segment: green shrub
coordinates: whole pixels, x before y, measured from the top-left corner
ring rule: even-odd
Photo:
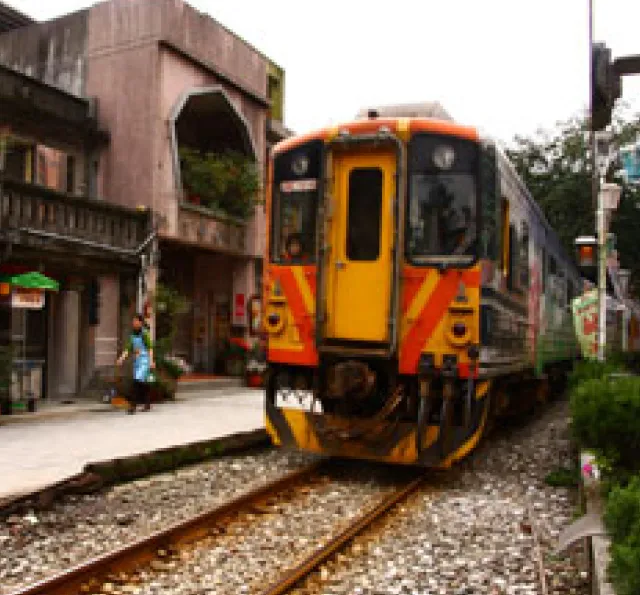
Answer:
[[[569,388],[572,389],[589,380],[604,378],[611,374],[620,373],[625,371],[625,366],[619,359],[610,359],[604,363],[597,361],[584,360],[577,363],[569,376]]]
[[[603,456],[615,467],[636,470],[640,468],[640,462],[637,455],[640,449],[640,378],[632,377],[585,380],[571,390],[570,404],[572,417],[572,428],[574,435],[582,447],[593,449]]]
[[[617,595],[638,595],[640,591],[640,476],[636,476],[625,486],[619,486],[612,489],[608,496],[604,519],[612,538],[611,559],[609,570],[610,578],[616,589]]]
[[[567,468],[560,467],[547,474],[545,481],[549,486],[556,487],[575,487],[579,485],[580,479],[580,471],[578,467]]]

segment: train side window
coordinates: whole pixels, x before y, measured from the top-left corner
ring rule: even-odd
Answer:
[[[346,250],[348,259],[354,261],[374,261],[378,259],[380,254],[381,226],[383,187],[383,175],[380,168],[356,168],[351,171],[349,177],[348,203],[347,240]]]
[[[497,189],[498,185],[495,151],[495,147],[487,147],[482,150],[481,157],[481,218],[481,246],[480,257],[495,261],[497,261],[501,252],[501,238],[498,232],[501,224],[501,206]]]
[[[511,224],[509,227],[509,243],[507,275],[507,287],[509,290],[513,290],[517,288],[517,282],[519,266],[518,240],[517,229],[515,225]]]
[[[530,244],[529,227],[527,223],[523,222],[521,227],[520,250],[520,256],[519,260],[520,266],[520,286],[523,290],[529,288],[530,281],[529,264],[529,256]]]

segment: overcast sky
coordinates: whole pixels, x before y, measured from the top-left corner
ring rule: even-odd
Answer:
[[[283,0],[189,0],[191,4],[222,22],[286,69],[286,124],[298,133],[352,117],[364,105],[439,100],[457,121],[476,125],[506,143],[516,134],[528,134],[578,113],[588,105],[588,0],[375,0],[321,0],[316,2]],[[640,0],[595,0],[595,39],[607,42],[614,56],[640,53]],[[47,19],[96,3],[90,0],[7,0],[13,6],[39,20]],[[640,76],[625,78],[622,98],[640,112]]]

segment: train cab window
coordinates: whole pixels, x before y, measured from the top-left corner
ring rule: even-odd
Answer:
[[[282,182],[275,196],[273,229],[273,261],[292,264],[310,264],[315,261],[316,243],[316,228],[317,192],[309,183],[303,184],[292,182]]]
[[[418,134],[412,138],[409,149],[409,193],[406,234],[406,252],[408,260],[415,265],[430,266],[444,264],[452,266],[470,266],[478,257],[478,170],[479,151],[475,143],[454,137],[429,134]]]
[[[380,168],[356,168],[350,171],[349,179],[346,247],[347,259],[354,261],[374,261],[378,259],[380,254],[380,246],[383,188],[383,174]]]

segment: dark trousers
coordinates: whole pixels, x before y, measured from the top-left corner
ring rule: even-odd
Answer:
[[[133,398],[132,405],[141,405],[150,406],[150,393],[149,388],[147,383],[133,380]]]

